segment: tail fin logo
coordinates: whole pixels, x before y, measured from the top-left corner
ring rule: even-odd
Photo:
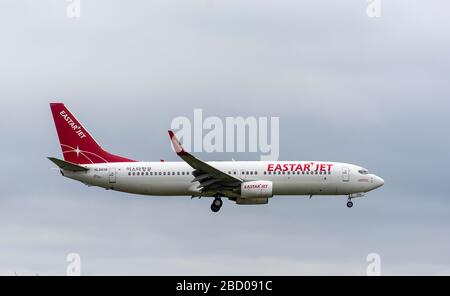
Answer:
[[[63,103],[50,103],[51,110],[64,158],[65,161],[71,162],[77,164],[107,163],[126,162],[134,162],[134,160],[112,154],[102,148],[94,139],[83,125],[69,109],[67,109]]]
[[[81,126],[78,126],[63,109],[60,113],[61,116],[75,132],[76,136],[77,135],[82,139],[86,137],[86,134],[82,131]]]

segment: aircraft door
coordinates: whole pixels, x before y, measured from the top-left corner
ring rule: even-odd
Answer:
[[[108,169],[109,177],[109,183],[116,183],[116,168],[109,167],[111,168]]]
[[[342,171],[342,181],[345,182],[349,182],[350,180],[350,169],[348,167],[344,167]]]

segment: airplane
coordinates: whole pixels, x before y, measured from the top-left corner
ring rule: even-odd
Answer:
[[[347,197],[347,207],[351,208],[353,204],[352,199],[363,196],[368,192],[384,185],[384,180],[361,166],[345,163],[317,161],[202,161],[185,150],[173,131],[169,130],[169,136],[173,149],[182,161],[139,162],[128,158],[112,154],[102,148],[63,103],[49,103],[52,113],[64,159],[48,157],[59,169],[63,176],[83,183],[89,186],[96,186],[111,190],[141,195],[206,197],[213,198],[210,209],[216,213],[222,208],[222,198],[227,198],[239,205],[266,205],[273,196],[290,195],[299,196],[342,195]]]

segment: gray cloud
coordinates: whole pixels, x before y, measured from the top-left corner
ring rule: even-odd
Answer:
[[[0,5],[2,48],[0,73],[2,106],[0,117],[4,173],[0,179],[0,236],[0,273],[64,274],[66,253],[76,251],[82,255],[84,271],[89,274],[251,274],[365,274],[367,253],[378,252],[382,256],[383,272],[390,274],[449,274],[449,264],[447,231],[450,223],[446,181],[450,144],[448,135],[450,100],[447,78],[450,73],[448,3],[444,1],[383,1],[383,18],[367,19],[365,1],[314,1],[135,1],[125,6],[122,1],[83,1],[82,17],[77,21],[65,17],[66,1],[3,1]],[[208,209],[208,200],[193,201],[183,198],[138,197],[90,188],[61,178],[44,156],[61,154],[47,103],[54,100],[64,101],[104,147],[119,154],[143,160],[178,160],[170,148],[166,133],[172,119],[177,116],[193,117],[193,108],[203,108],[205,116],[280,116],[280,159],[325,159],[362,164],[385,178],[386,186],[356,202],[356,207],[347,211],[344,198],[274,198],[268,207],[238,207],[228,202],[220,216],[213,216]],[[259,155],[232,153],[215,155],[199,153],[203,159],[255,159]]]

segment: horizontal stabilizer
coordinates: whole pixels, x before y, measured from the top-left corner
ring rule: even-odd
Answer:
[[[75,171],[88,171],[89,169],[79,165],[66,161],[51,157],[48,157],[48,159],[58,166],[60,168],[64,170]]]

